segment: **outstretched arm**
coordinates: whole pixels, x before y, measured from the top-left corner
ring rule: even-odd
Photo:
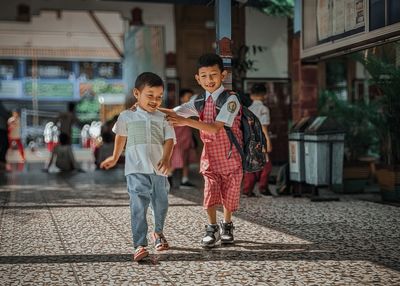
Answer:
[[[224,127],[224,122],[216,121],[212,123],[207,123],[196,120],[195,119],[187,118],[177,115],[175,111],[171,109],[161,108],[159,108],[159,110],[167,115],[166,117],[168,121],[174,125],[180,125],[189,126],[205,132],[213,134],[217,133],[220,129]]]
[[[171,118],[167,116],[167,120],[175,125],[177,122],[178,126],[180,124],[192,127],[205,132],[207,133],[214,134],[216,133],[223,128],[225,124],[224,122],[216,121],[212,123],[207,123],[189,118],[182,118],[184,117],[179,118],[175,118],[171,117]]]
[[[127,138],[126,136],[116,135],[115,140],[113,155],[104,160],[100,165],[100,168],[105,169],[109,169],[115,166],[118,161],[119,158],[122,153],[123,150],[126,143]]]

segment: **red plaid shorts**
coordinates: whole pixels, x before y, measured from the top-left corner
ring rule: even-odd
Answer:
[[[204,200],[203,205],[205,209],[211,208],[211,207],[219,205],[223,205],[226,209],[232,212],[236,211],[239,207],[240,194],[240,190],[243,173],[241,165],[237,170],[228,174],[219,174],[214,172],[208,171],[202,172],[205,181],[204,192]]]

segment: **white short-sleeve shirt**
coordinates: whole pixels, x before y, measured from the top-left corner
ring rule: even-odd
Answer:
[[[157,170],[157,165],[163,154],[163,145],[166,140],[173,139],[176,144],[176,139],[174,129],[165,118],[165,114],[159,111],[157,111],[150,113],[138,107],[136,111],[127,110],[122,112],[119,116],[117,121],[113,128],[113,132],[121,136],[127,136],[127,140],[125,152],[125,175],[136,173],[152,174],[154,173],[165,176]]]
[[[216,121],[224,122],[225,126],[232,127],[234,120],[238,113],[240,109],[240,103],[235,95],[231,95],[226,102],[221,108],[215,120]],[[190,101],[174,108],[174,111],[179,115],[187,118],[192,116],[199,117],[199,114],[195,107],[194,103],[196,98],[197,97],[193,96]],[[212,93],[206,92],[206,96],[205,100],[207,100],[209,96],[212,96],[213,101],[215,103],[219,95],[224,91],[224,87],[221,85],[217,90]]]
[[[258,100],[254,100],[252,104],[249,106],[249,110],[253,112],[257,117],[262,125],[269,125],[270,123],[270,113],[269,108],[262,103],[262,101]]]

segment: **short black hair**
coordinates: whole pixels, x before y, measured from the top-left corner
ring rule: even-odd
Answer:
[[[204,54],[198,59],[197,66],[197,70],[198,70],[203,67],[210,67],[215,65],[219,65],[218,66],[221,71],[221,73],[224,69],[223,62],[222,58],[218,55],[213,53],[206,53],[208,54]]]
[[[142,72],[136,79],[135,84],[135,88],[141,91],[145,86],[154,87],[158,87],[160,86],[164,88],[164,84],[161,78],[157,74],[150,72]]]
[[[186,93],[189,93],[194,94],[194,93],[192,89],[188,89],[184,88],[186,89],[181,89],[179,92],[179,98],[183,97]]]
[[[252,85],[251,90],[251,94],[255,94],[264,95],[268,92],[267,91],[266,87],[264,83],[256,83]]]

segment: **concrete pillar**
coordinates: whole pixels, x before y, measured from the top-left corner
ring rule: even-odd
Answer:
[[[78,100],[80,99],[80,94],[79,83],[77,79],[79,77],[80,73],[80,69],[79,62],[75,61],[73,62],[72,63],[72,71],[74,75],[72,85],[73,83],[73,97]]]
[[[165,60],[164,37],[164,28],[161,26],[148,26],[145,25],[141,26],[130,26],[125,33],[124,42],[123,78],[125,86],[126,100],[126,106],[129,107],[135,102],[132,92],[134,85],[137,76],[143,72],[151,71],[155,73],[165,80]]]
[[[25,77],[26,75],[26,60],[21,60],[23,59],[19,60],[18,61],[17,78],[21,79]]]
[[[80,69],[79,62],[75,61],[73,62],[72,63],[72,71],[74,74],[76,78],[78,78],[80,74]]]

